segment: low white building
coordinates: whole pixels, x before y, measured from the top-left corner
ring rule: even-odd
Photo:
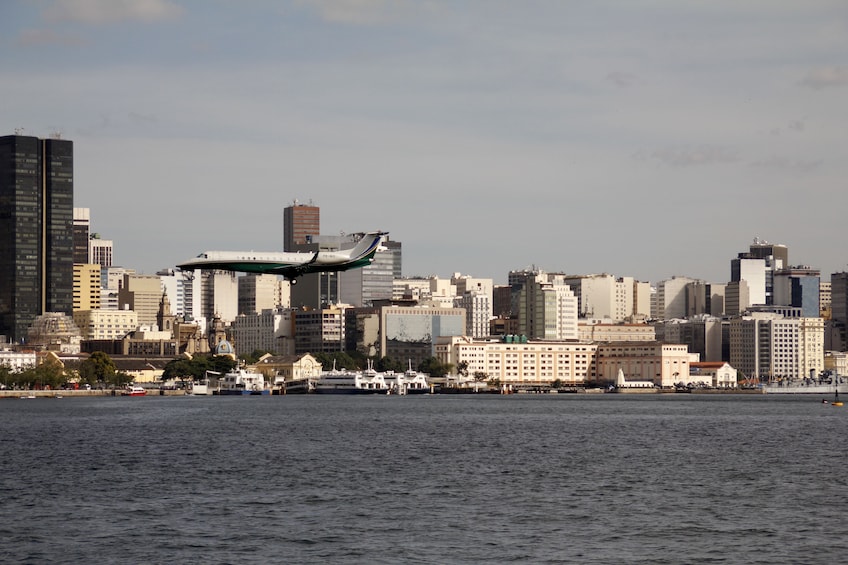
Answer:
[[[8,350],[0,351],[0,366],[8,367],[12,373],[18,373],[26,369],[36,367],[37,359],[35,351],[25,352],[21,352]]]
[[[692,362],[690,365],[690,381],[693,383],[705,383],[706,386],[710,386],[716,388],[737,388],[737,370],[725,362]]]

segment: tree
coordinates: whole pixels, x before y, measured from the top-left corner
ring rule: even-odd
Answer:
[[[346,352],[320,352],[313,355],[322,366],[324,370],[331,370],[334,368],[338,370],[345,369],[354,370],[364,368],[364,363],[359,362]]]
[[[448,374],[453,370],[454,366],[449,363],[442,363],[435,357],[429,357],[420,363],[418,367],[418,371],[426,373],[433,377],[442,377]]]
[[[5,389],[10,387],[14,382],[10,368],[6,365],[0,365],[0,389]]]
[[[383,357],[376,360],[374,364],[375,371],[384,372],[392,371],[399,373],[405,372],[406,368],[402,362],[390,357]]]
[[[94,385],[100,382],[113,384],[117,384],[115,377],[117,369],[111,358],[105,352],[95,351],[86,359],[81,362],[79,366],[79,370],[80,380],[84,383]]]
[[[19,374],[18,383],[26,388],[58,388],[65,382],[64,370],[60,362],[54,358],[48,357],[41,363],[34,367],[26,369]]]
[[[134,380],[132,376],[122,371],[117,371],[111,378],[111,383],[114,384],[115,388],[123,388]]]
[[[166,364],[161,379],[164,381],[173,379],[182,380],[196,380],[203,379],[208,371],[212,371],[223,374],[232,371],[237,365],[237,361],[226,355],[220,355],[211,357],[198,355],[190,359],[176,359]]]
[[[474,381],[478,382],[482,382],[486,381],[489,377],[488,373],[487,373],[483,371],[475,371],[473,375],[473,377]]]
[[[245,354],[239,355],[239,358],[248,364],[253,364],[257,362],[262,357],[267,354],[275,355],[275,353],[259,349],[255,349],[249,354]]]
[[[161,378],[164,381],[175,379],[180,380],[192,380],[203,377],[197,373],[197,365],[188,359],[181,358],[170,361],[165,365]]]

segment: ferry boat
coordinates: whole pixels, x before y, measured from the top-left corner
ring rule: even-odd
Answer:
[[[122,396],[146,396],[146,390],[138,385],[132,385],[124,389],[121,393]]]
[[[404,395],[411,394],[426,394],[431,392],[431,388],[428,380],[428,375],[414,370],[410,367],[408,370],[401,374],[392,372],[383,373],[384,380],[389,389],[390,394]]]
[[[314,387],[314,393],[319,394],[385,394],[389,392],[389,388],[386,383],[382,374],[374,372],[365,373],[357,371],[337,370],[322,373]]]
[[[226,373],[222,377],[218,379],[218,395],[269,395],[271,390],[266,387],[264,375],[243,369],[239,369],[234,371]]]
[[[429,375],[425,373],[422,373],[413,369],[410,360],[408,369],[404,374],[404,380],[408,394],[423,394],[433,392],[429,381]]]

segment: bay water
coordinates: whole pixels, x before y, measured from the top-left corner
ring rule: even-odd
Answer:
[[[839,563],[848,560],[846,437],[848,408],[833,407],[817,397],[761,395],[497,395],[210,397],[103,397],[0,401],[0,563],[433,563]]]

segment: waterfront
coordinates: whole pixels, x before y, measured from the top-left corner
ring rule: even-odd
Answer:
[[[115,397],[0,401],[2,501],[0,508],[0,561],[83,563],[478,563],[483,562],[594,563],[835,563],[848,551],[843,514],[846,486],[844,454],[848,409],[822,405],[817,397],[754,395],[471,395],[327,397],[309,395],[273,397]]]

